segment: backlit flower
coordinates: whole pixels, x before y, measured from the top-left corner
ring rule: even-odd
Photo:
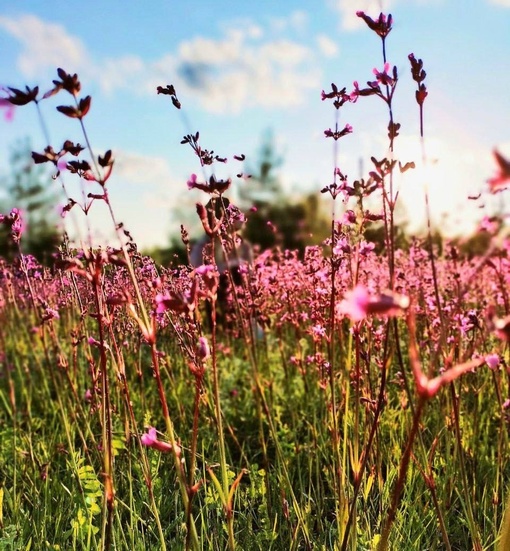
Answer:
[[[157,436],[157,432],[154,427],[150,427],[147,432],[141,436],[141,443],[146,446],[153,448],[159,451],[164,453],[172,451],[172,445],[168,443],[158,440]],[[181,453],[181,447],[175,444],[174,450],[178,457]]]

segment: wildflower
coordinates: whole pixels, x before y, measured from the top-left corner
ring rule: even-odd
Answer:
[[[344,136],[348,134],[353,132],[353,128],[350,124],[346,124],[344,128],[341,130],[335,129],[335,132],[330,129],[325,130],[324,133],[325,137],[330,137],[334,139],[335,141]]]
[[[59,319],[59,312],[55,309],[48,307],[47,307],[43,315],[42,320],[43,322],[48,321],[55,319]]]
[[[207,360],[210,356],[211,353],[210,350],[209,344],[207,338],[206,338],[202,336],[199,339],[197,350],[198,355],[203,361]]]
[[[375,32],[384,40],[391,30],[392,28],[392,15],[390,14],[387,16],[381,12],[377,20],[373,20],[372,18],[368,16],[362,11],[357,11],[356,15],[364,20],[368,27]]]
[[[497,150],[493,150],[493,154],[498,165],[498,172],[491,178],[486,182],[488,182],[491,193],[496,193],[505,189],[510,185],[510,160],[504,158]]]
[[[321,340],[319,339],[326,336],[326,330],[321,324],[317,324],[311,328],[312,334],[315,340]]]
[[[360,245],[359,246],[359,254],[362,256],[366,256],[375,249],[375,245],[373,242],[361,241]]]
[[[492,353],[493,354],[486,355],[484,359],[485,359],[485,362],[491,370],[495,370],[498,366],[500,362],[500,358],[499,358],[498,354]]]
[[[485,231],[491,234],[496,234],[499,229],[500,221],[498,217],[494,217],[484,216],[480,222],[478,226],[478,231],[480,232]]]
[[[37,97],[39,90],[37,86],[32,89],[27,86],[25,88],[26,91],[22,91],[18,89],[10,87],[4,88],[3,90],[7,91],[9,95],[6,99],[10,104],[17,106],[23,106],[33,101],[36,103],[38,102]]]
[[[496,316],[494,307],[490,307],[487,313],[486,320],[487,318],[487,325],[490,331],[494,332],[495,335],[502,340],[506,341],[510,341],[510,315],[503,318],[499,318]]]
[[[0,108],[4,108],[5,109],[4,116],[4,120],[7,122],[12,122],[14,115],[15,108],[14,106],[8,99],[4,98],[0,98]]]
[[[344,299],[340,304],[338,308],[339,313],[346,315],[354,322],[360,321],[365,318],[368,312],[368,307],[370,300],[370,296],[366,287],[359,285],[352,290],[346,293]]]
[[[14,243],[19,243],[21,239],[21,236],[25,229],[25,225],[21,216],[21,210],[17,208],[13,208],[9,214],[10,215],[4,215],[0,214],[0,224],[3,224],[9,228],[10,230],[11,237]]]
[[[346,225],[350,225],[355,223],[356,221],[356,216],[353,210],[347,210],[344,214],[342,220],[342,224]]]
[[[219,272],[217,266],[210,264],[205,264],[207,265],[202,265],[197,268],[196,271],[201,277],[207,289],[208,295],[210,298],[214,298],[216,295],[219,283]]]
[[[357,285],[354,289],[346,293],[343,300],[338,306],[337,312],[347,316],[354,322],[360,321],[370,314],[376,314],[388,316],[394,316],[405,310],[409,307],[410,301],[408,297],[396,294],[389,291],[379,295],[371,296],[365,286],[361,285]]]
[[[333,249],[333,253],[336,255],[342,255],[343,253],[348,254],[351,252],[351,248],[347,238],[346,237],[342,237],[340,238],[339,238],[336,244]]]
[[[411,69],[412,77],[418,84],[418,88],[415,93],[417,103],[422,106],[428,94],[425,84],[423,82],[426,76],[426,73],[423,69],[423,61],[420,59],[416,60],[412,52],[408,57],[411,64]]]
[[[373,69],[373,72],[376,77],[377,81],[376,83],[372,83],[371,86],[376,86],[378,83],[383,85],[394,86],[396,79],[396,71],[395,67],[392,72],[393,72],[393,76],[389,76],[391,65],[387,62],[386,62],[382,71],[380,71],[376,68]]]
[[[204,183],[198,182],[196,174],[191,174],[190,178],[187,182],[188,189],[198,189],[207,193],[211,194],[215,194],[222,195],[230,186],[232,181],[229,177],[227,180],[219,180],[213,175],[210,176],[208,183]]]
[[[187,182],[188,189],[190,189],[190,190],[196,187],[197,183],[197,175],[193,173]]]
[[[149,427],[148,432],[141,436],[141,443],[146,446],[153,448],[159,451],[164,453],[173,451],[178,456],[180,456],[182,451],[180,446],[176,444],[172,447],[172,445],[162,441],[158,440],[157,435],[157,430],[153,427]]]

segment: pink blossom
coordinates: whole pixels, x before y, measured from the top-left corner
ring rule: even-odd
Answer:
[[[356,15],[364,20],[368,27],[379,35],[383,40],[387,36],[392,29],[392,16],[390,13],[387,17],[384,13],[380,13],[379,17],[375,20],[368,16],[362,11],[357,11]]]
[[[352,224],[356,222],[356,216],[353,210],[347,210],[344,214],[342,220],[342,224],[347,225],[348,225]]]
[[[202,336],[199,340],[197,351],[198,355],[201,359],[205,361],[209,358],[211,354],[209,344],[207,338]]]
[[[318,338],[325,337],[326,335],[326,331],[324,327],[320,324],[317,324],[311,328],[314,338]]]
[[[188,189],[190,189],[190,190],[195,188],[197,184],[197,175],[193,173],[187,182]]]
[[[13,208],[9,214],[10,215],[4,215],[0,214],[0,223],[6,225],[10,230],[10,234],[12,239],[14,243],[19,243],[22,235],[26,228],[22,216],[22,211],[17,208]]]
[[[498,366],[500,362],[500,358],[499,358],[498,354],[492,353],[493,354],[486,355],[484,359],[486,363],[491,370],[495,370]]]
[[[359,83],[356,81],[354,81],[353,84],[354,88],[352,92],[349,95],[350,101],[353,103],[355,103],[360,95]]]
[[[493,217],[489,217],[488,215],[484,216],[480,222],[478,227],[478,231],[485,231],[492,234],[496,233],[498,230],[498,223],[497,218]]]
[[[373,242],[361,241],[359,247],[359,254],[362,256],[366,256],[375,249],[375,245]]]
[[[179,445],[175,444],[173,449],[171,444],[158,440],[157,435],[157,430],[153,427],[149,427],[148,432],[141,436],[141,443],[146,446],[153,448],[163,453],[174,451],[177,456],[180,456],[181,452],[181,448]]]
[[[510,161],[502,156],[497,150],[494,150],[493,153],[498,166],[498,170],[496,174],[488,180],[489,187],[492,194],[503,190],[507,188],[510,184]]]
[[[357,322],[365,318],[368,313],[368,307],[370,300],[370,296],[366,287],[359,285],[352,290],[347,292],[343,300],[340,304],[338,308],[339,313],[343,314],[349,317],[352,321]]]
[[[396,80],[389,74],[391,66],[388,62],[386,62],[382,72],[375,68],[374,67],[373,72],[377,79],[377,82],[383,85],[393,86]]]
[[[357,322],[362,320],[368,315],[373,314],[387,316],[393,316],[397,315],[409,307],[410,301],[408,297],[396,294],[390,291],[377,295],[370,295],[365,286],[361,285],[357,285],[354,289],[346,293],[343,300],[338,306],[338,313],[348,316],[352,321]]]
[[[5,109],[4,116],[4,120],[7,122],[12,122],[14,118],[15,107],[14,106],[8,99],[4,98],[0,98],[0,108],[4,108]]]

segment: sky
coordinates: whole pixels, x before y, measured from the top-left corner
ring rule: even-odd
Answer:
[[[376,97],[365,97],[340,109],[340,127],[350,123],[354,131],[338,141],[338,160],[334,160],[332,139],[326,139],[323,131],[335,125],[335,111],[330,102],[321,101],[321,90],[331,90],[331,82],[351,92],[355,80],[362,86],[374,79],[373,68],[383,69],[381,41],[354,12],[361,9],[374,18],[381,12],[393,14],[393,28],[385,43],[388,62],[400,72],[394,103],[394,119],[402,125],[394,153],[402,162],[417,161],[417,169],[397,178],[398,194],[411,228],[417,231],[424,221],[424,187],[428,189],[435,225],[452,234],[469,231],[484,214],[501,205],[501,198],[466,199],[487,189],[487,179],[496,171],[491,151],[495,148],[510,156],[510,0],[260,0],[256,2],[217,0],[129,2],[117,0],[89,0],[85,3],[46,0],[0,0],[0,87],[40,86],[42,93],[50,89],[58,67],[80,76],[83,96],[92,95],[92,108],[84,120],[95,155],[112,148],[116,161],[107,186],[117,221],[122,221],[141,247],[164,246],[184,222],[193,236],[200,232],[193,203],[208,200],[199,191],[186,188],[191,173],[203,174],[190,147],[179,144],[185,134],[199,132],[202,146],[230,160],[214,169],[218,178],[233,177],[232,196],[251,181],[235,178],[240,171],[255,167],[264,137],[270,130],[284,162],[277,172],[288,195],[295,197],[304,192],[317,192],[331,182],[335,163],[352,182],[372,169],[370,158],[387,156],[387,106]],[[47,146],[34,105],[16,109],[10,118],[5,107],[0,110],[0,174],[9,173],[9,152],[17,141],[29,136],[35,152]],[[84,144],[79,123],[56,112],[55,106],[70,104],[71,97],[62,92],[40,104],[55,150],[67,139]],[[407,55],[423,59],[428,93],[424,108],[426,166],[420,165],[419,114]],[[112,225],[105,208],[95,204],[90,217],[96,244],[112,240]],[[173,83],[183,107],[177,111],[166,96],[157,95],[156,87]],[[67,187],[78,195],[79,187],[70,174],[63,173]],[[83,223],[76,215],[65,223],[71,233]],[[233,160],[233,155],[247,155],[245,167]]]

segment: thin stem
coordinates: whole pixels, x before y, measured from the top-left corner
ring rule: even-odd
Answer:
[[[404,487],[412,450],[415,438],[418,432],[421,415],[427,400],[420,396],[416,407],[411,430],[408,437],[406,446],[400,462],[399,475],[393,491],[391,504],[382,533],[381,539],[376,551],[386,551],[388,548],[389,535],[396,516],[402,492]]]

